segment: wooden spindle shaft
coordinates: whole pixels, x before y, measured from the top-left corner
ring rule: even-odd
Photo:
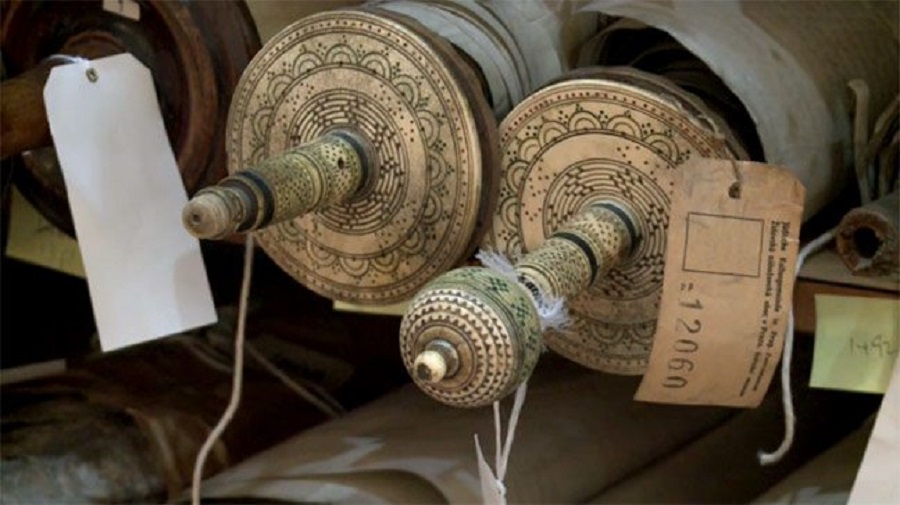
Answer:
[[[26,151],[51,145],[52,141],[43,96],[43,89],[52,68],[59,63],[46,62],[20,75],[3,81],[0,85],[0,143],[0,160]]]
[[[530,375],[542,348],[541,325],[537,307],[552,299],[575,295],[601,280],[609,270],[628,258],[640,240],[638,224],[631,210],[620,204],[608,201],[601,201],[587,206],[557,231],[538,249],[522,258],[515,266],[515,276],[509,276],[487,268],[461,268],[438,277],[413,299],[401,324],[400,335],[403,359],[415,382],[435,399],[454,406],[471,407],[482,406],[503,398]],[[438,349],[451,349],[455,366],[449,368],[446,356]]]
[[[569,297],[585,290],[612,268],[628,257],[639,239],[637,222],[630,210],[616,203],[604,201],[589,206],[567,222],[563,228],[553,233],[540,248],[522,258],[515,266],[520,280],[535,295],[535,288],[540,296],[550,299]]]
[[[216,239],[238,232],[247,232],[307,214],[347,200],[357,193],[365,184],[372,151],[361,137],[343,131],[334,131],[311,142],[269,158],[253,168],[239,171],[224,179],[214,186],[202,189],[188,202],[183,211],[184,225],[190,233],[199,238]]]

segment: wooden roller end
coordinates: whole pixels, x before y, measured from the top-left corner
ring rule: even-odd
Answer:
[[[425,349],[416,356],[413,365],[417,379],[434,384],[440,383],[443,380],[456,374],[459,368],[459,355],[455,348],[447,341],[439,338],[429,342]]]
[[[209,191],[199,193],[187,203],[182,212],[183,225],[190,234],[199,239],[212,239],[221,237],[235,232],[238,221],[236,217],[232,215],[232,211],[224,197],[216,192]]]
[[[203,239],[220,239],[237,232],[248,232],[300,216],[346,200],[359,190],[364,180],[368,157],[365,153],[370,149],[366,142],[347,132],[333,132],[305,144],[265,159],[256,167],[236,172],[216,185],[200,190],[183,209],[183,225],[193,236]]]
[[[471,267],[454,270],[436,279],[413,299],[401,325],[400,334],[402,357],[409,372],[420,389],[442,403],[458,407],[481,407],[503,398],[529,377],[537,361],[541,347],[541,334],[539,318],[530,294],[518,283],[492,270]]]

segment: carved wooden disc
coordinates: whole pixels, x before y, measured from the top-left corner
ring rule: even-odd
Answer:
[[[634,210],[639,222],[642,239],[632,258],[580,296],[567,300],[571,321],[565,331],[549,331],[544,335],[548,346],[572,360],[589,367],[613,373],[638,374],[645,368],[656,324],[664,266],[666,233],[674,170],[693,157],[743,157],[741,148],[714,135],[712,124],[724,133],[724,124],[676,89],[647,74],[620,70],[595,71],[577,78],[552,84],[524,99],[501,124],[502,175],[498,207],[484,246],[516,259],[540,246],[549,235],[590,202],[600,199],[619,201]]]
[[[329,298],[356,303],[385,304],[405,300],[436,275],[460,263],[476,245],[494,207],[485,197],[492,194],[497,164],[496,125],[473,72],[447,44],[401,16],[372,10],[343,10],[318,14],[298,21],[271,39],[248,67],[237,88],[229,117],[229,171],[245,169],[268,157],[336,129],[349,129],[370,142],[375,152],[365,189],[350,201],[257,231],[258,242],[277,264],[303,284]]]

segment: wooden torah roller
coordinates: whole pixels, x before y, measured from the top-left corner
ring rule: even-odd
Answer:
[[[408,299],[428,281],[466,259],[476,247],[493,212],[498,162],[496,122],[486,101],[476,69],[449,44],[409,18],[388,11],[357,9],[321,13],[300,20],[273,37],[250,63],[238,85],[229,115],[227,146],[230,175],[215,186],[201,190],[184,208],[184,227],[200,238],[220,238],[232,233],[255,230],[257,242],[278,265],[302,284],[328,298],[360,304],[388,304]]]
[[[57,227],[73,236],[74,232],[63,178],[53,149],[43,101],[43,88],[52,67],[79,57],[92,59],[129,51],[150,69],[154,78],[162,114],[186,189],[189,193],[226,175],[224,127],[232,91],[243,69],[261,46],[254,24],[244,2],[232,0],[209,2],[200,1],[182,2],[147,0],[139,3],[140,19],[134,20],[105,10],[101,1],[40,2],[11,0],[2,4],[0,44],[6,69],[12,78],[2,83],[0,114],[2,126],[2,159],[21,153],[21,165],[15,169],[15,182],[26,198]]]
[[[612,373],[640,374],[646,366],[658,314],[673,173],[685,162],[695,157],[744,158],[744,149],[730,136],[724,123],[690,95],[654,76],[629,69],[579,71],[573,78],[552,84],[524,99],[501,124],[502,173],[497,211],[482,247],[511,259],[507,270],[472,267],[454,270],[437,278],[413,298],[400,326],[401,352],[405,364],[419,387],[438,400],[454,406],[477,407],[502,398],[529,376],[544,343],[553,350],[588,367]],[[564,299],[569,312],[565,328],[542,331],[541,313],[554,310],[554,301]]]

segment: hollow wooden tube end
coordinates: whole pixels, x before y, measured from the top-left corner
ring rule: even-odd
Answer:
[[[237,220],[233,217],[231,209],[223,196],[211,191],[196,195],[184,208],[182,212],[182,219],[185,229],[193,236],[200,239],[211,239],[224,236],[236,231]]]
[[[348,132],[331,132],[308,143],[267,158],[253,168],[237,171],[214,186],[203,189],[190,200],[183,210],[183,223],[187,230],[195,237],[209,239],[222,238],[236,232],[247,232],[285,221],[344,202],[360,190],[366,180],[366,171],[372,160],[371,149],[364,140]]]
[[[423,381],[435,384],[439,383],[446,378],[454,376],[459,369],[459,355],[454,346],[444,339],[437,338],[428,343],[423,351],[418,354],[415,359],[413,364],[416,377]]]

